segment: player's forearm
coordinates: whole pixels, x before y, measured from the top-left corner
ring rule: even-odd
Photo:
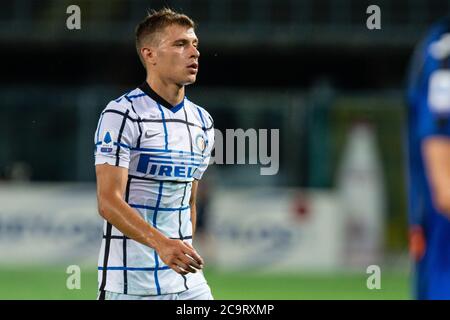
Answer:
[[[115,197],[108,197],[103,199],[99,198],[99,212],[102,217],[117,228],[123,234],[136,241],[157,250],[161,247],[162,243],[167,239],[160,231],[150,225],[132,208],[124,201]]]

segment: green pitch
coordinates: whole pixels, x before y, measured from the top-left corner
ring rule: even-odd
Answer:
[[[219,272],[213,269],[206,269],[205,274],[211,287],[215,299],[366,299],[410,299],[408,274],[383,273],[381,279],[381,290],[369,290],[366,286],[367,274],[324,275],[312,274],[297,274],[263,275],[252,272],[226,273]],[[67,276],[65,267],[54,268],[0,268],[0,299],[86,299],[91,300],[96,298],[97,275],[96,270],[81,268],[81,289],[68,290],[66,286]]]

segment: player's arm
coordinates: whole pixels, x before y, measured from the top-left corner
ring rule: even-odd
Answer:
[[[155,249],[162,260],[170,267],[178,273],[183,274],[190,272],[196,272],[195,268],[201,269],[203,264],[203,260],[192,247],[188,246],[180,240],[173,240],[168,238],[155,228],[150,225],[132,208],[123,200],[129,171],[125,168],[104,164],[96,165],[98,207],[100,215],[125,235],[134,240]]]
[[[437,210],[450,218],[450,138],[443,136],[433,136],[425,139],[422,145],[422,150],[425,161],[428,179],[432,190],[433,201]]]
[[[194,179],[192,184],[190,200],[189,201],[190,208],[191,212],[192,232],[192,237],[194,238],[195,231],[196,227],[196,223],[197,211],[196,206],[197,194],[198,184],[198,180]]]

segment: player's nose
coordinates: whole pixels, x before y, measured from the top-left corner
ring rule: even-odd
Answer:
[[[198,58],[200,55],[200,53],[198,49],[193,45],[191,45],[191,57]]]

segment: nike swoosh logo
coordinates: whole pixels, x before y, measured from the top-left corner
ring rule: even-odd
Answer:
[[[146,131],[145,134],[145,138],[148,138],[149,139],[158,135],[159,133],[152,134],[148,131]]]

